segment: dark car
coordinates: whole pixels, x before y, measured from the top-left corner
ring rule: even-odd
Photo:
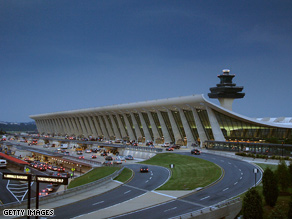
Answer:
[[[99,155],[103,156],[107,156],[107,153],[105,152],[103,152]]]
[[[106,158],[105,156],[105,160],[110,161],[114,160],[113,159],[111,156],[107,156]]]
[[[148,172],[149,170],[147,166],[141,166],[140,168],[140,172]]]
[[[53,192],[54,190],[54,188],[52,184],[48,184],[50,185],[47,185],[46,190],[47,188],[48,192]]]
[[[61,167],[58,167],[57,171],[60,172],[64,172],[65,171],[65,167],[59,166]]]
[[[201,153],[201,151],[197,149],[193,149],[192,151],[191,149],[191,154],[198,155],[202,154]]]
[[[124,158],[127,160],[133,160],[134,159],[132,155],[128,155]]]
[[[94,159],[98,157],[95,155],[90,156],[93,158],[91,159]]]
[[[181,145],[179,145],[175,144],[171,146],[171,148],[178,149],[180,149]]]

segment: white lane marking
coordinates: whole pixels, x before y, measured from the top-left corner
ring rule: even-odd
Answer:
[[[243,175],[243,173],[240,174]]]
[[[235,182],[234,185],[235,185],[239,182]]]
[[[150,181],[148,180],[146,181],[144,182],[147,183]]]
[[[153,177],[148,178],[151,180],[152,178]]]
[[[232,165],[230,164],[232,163],[228,162],[229,165]]]
[[[91,205],[95,205],[100,204],[105,202],[103,201],[98,202]]]
[[[209,198],[211,196],[207,196],[201,199],[199,200],[203,200]]]
[[[151,176],[153,176],[153,172],[151,170]]]
[[[222,162],[224,162],[224,160],[219,160]]]
[[[241,172],[241,169],[238,170]]]
[[[242,178],[243,177],[240,177],[240,181]]]
[[[123,193],[126,194],[132,191],[130,190],[127,191]]]
[[[229,189],[230,188],[226,188],[222,191],[225,191]]]
[[[151,191],[151,192],[164,196],[172,198],[177,199],[177,197],[168,195],[166,194],[160,193],[155,191]]]
[[[173,207],[175,208],[171,208],[164,211],[165,212],[172,210],[174,210],[178,207]]]

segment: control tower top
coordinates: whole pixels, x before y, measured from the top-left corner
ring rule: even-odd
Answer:
[[[230,74],[229,75],[230,71],[229,69],[224,69],[222,74],[217,76],[220,80],[220,83],[215,86],[217,87],[211,87],[210,89],[211,93],[208,93],[209,98],[218,98],[222,106],[230,110],[232,110],[232,103],[234,99],[237,99],[242,98],[246,95],[240,91],[242,91],[244,87],[242,86],[236,86],[236,84],[232,82],[232,81],[235,76]]]

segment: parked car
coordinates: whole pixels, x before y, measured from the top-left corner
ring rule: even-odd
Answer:
[[[77,151],[77,155],[82,155],[84,153],[81,151]]]
[[[191,154],[198,155],[202,154],[201,153],[201,151],[197,149],[193,149],[192,151],[191,149]]]
[[[170,147],[170,143],[165,143],[160,146],[162,147]]]
[[[164,150],[168,151],[174,151],[174,148],[170,147],[169,147]]]
[[[103,152],[99,155],[103,156],[107,156],[107,153],[105,152]]]
[[[112,165],[112,162],[107,160],[105,160],[103,164],[103,165],[108,166]]]
[[[181,145],[175,144],[171,146],[171,148],[178,149],[180,149]]]
[[[115,164],[122,164],[122,161],[120,159],[116,159],[112,162]]]
[[[100,151],[102,149],[98,148],[93,148],[91,151],[94,153],[96,153]]]
[[[114,159],[110,156],[106,156],[105,159],[105,160],[112,161]]]
[[[127,160],[133,160],[134,159],[132,155],[128,155],[124,158]]]
[[[92,159],[96,159],[98,157],[96,155],[92,155],[91,157]]]
[[[125,161],[125,157],[123,156],[117,156],[117,160],[118,159],[122,161]]]
[[[88,149],[84,152],[86,153],[90,153],[93,152],[89,149]]]
[[[149,171],[148,166],[141,166],[140,168],[140,172],[148,172]]]

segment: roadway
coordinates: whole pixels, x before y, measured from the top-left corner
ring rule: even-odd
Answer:
[[[54,218],[70,218],[74,217],[101,209],[110,207],[139,196],[149,191],[154,190],[163,184],[169,177],[170,173],[168,169],[162,167],[154,166],[149,166],[149,173],[140,173],[140,165],[136,164],[126,165],[126,166],[134,171],[134,175],[133,179],[129,182],[115,189],[98,196],[89,198],[85,200],[65,206],[60,207],[55,209],[55,214]]]
[[[212,162],[220,166],[224,171],[223,178],[213,185],[205,188],[197,192],[192,193],[186,196],[168,202],[144,209],[129,213],[123,214],[128,209],[121,209],[121,215],[117,216],[111,215],[111,208],[119,208],[119,204],[124,202],[130,205],[136,198],[141,196],[147,192],[154,190],[165,182],[169,176],[169,171],[165,168],[153,166],[149,166],[151,171],[148,173],[139,173],[139,165],[126,165],[127,167],[132,169],[135,173],[133,179],[129,182],[115,189],[98,196],[93,197],[85,200],[55,209],[55,214],[54,218],[71,218],[86,215],[88,219],[92,216],[98,219],[99,210],[104,209],[108,210],[108,217],[119,218],[149,218],[149,214],[153,218],[161,219],[164,218],[169,218],[211,206],[225,200],[236,196],[244,192],[255,184],[255,175],[253,172],[254,166],[249,163],[235,159],[220,156],[211,154],[203,154],[198,157]],[[256,182],[260,180],[262,174],[257,174]],[[180,154],[191,156],[189,152],[181,152]]]

